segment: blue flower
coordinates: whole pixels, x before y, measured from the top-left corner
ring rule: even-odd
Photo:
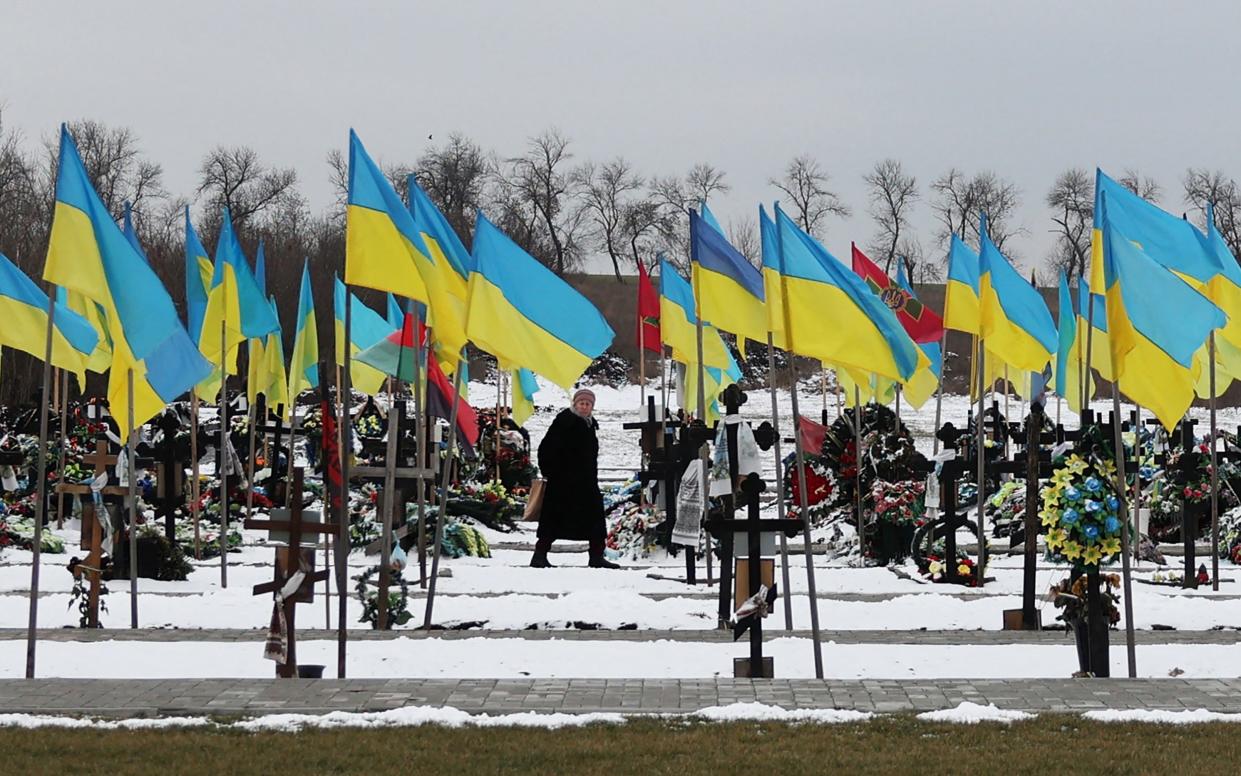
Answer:
[[[1155,471],[1153,467],[1148,465],[1139,467],[1139,474],[1142,479],[1149,480],[1153,477]]]
[[[1085,486],[1090,493],[1096,493],[1100,490],[1102,486],[1099,480],[1095,477],[1092,476],[1086,479]]]
[[[1106,501],[1106,504],[1109,510],[1114,511],[1119,510],[1120,503],[1117,497],[1113,495],[1108,497]]]
[[[1075,525],[1081,517],[1077,509],[1069,508],[1062,513],[1061,520],[1062,524],[1069,526]]]
[[[1092,542],[1098,538],[1099,534],[1099,528],[1092,524],[1084,527],[1083,532],[1087,540]]]
[[[1085,502],[1085,507],[1086,511],[1091,513],[1099,511],[1101,505],[1098,501],[1087,499]]]
[[[1080,490],[1073,486],[1069,486],[1064,492],[1065,498],[1073,502],[1080,500],[1082,494],[1081,494]]]
[[[1104,522],[1104,530],[1109,534],[1113,534],[1118,532],[1121,524],[1117,516],[1109,515]]]

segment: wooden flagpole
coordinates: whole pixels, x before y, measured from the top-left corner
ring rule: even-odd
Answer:
[[[1216,349],[1215,332],[1211,331],[1209,338],[1209,383],[1210,461],[1211,471],[1210,478],[1211,504],[1212,568],[1212,591],[1219,591],[1219,555],[1220,533],[1218,490],[1217,431],[1216,364]]]
[[[48,291],[47,320],[40,409],[40,429],[38,455],[34,533],[32,541],[32,561],[26,653],[25,675],[28,680],[35,677],[37,634],[37,619],[43,519],[45,515],[47,471],[48,415],[48,401],[52,371],[53,333],[55,313],[56,286],[50,285]]]
[[[798,401],[798,385],[795,362],[790,358],[790,370],[792,375],[791,408],[793,419],[793,434],[795,449],[795,457],[799,482],[803,484],[799,491],[799,506],[802,523],[803,550],[806,564],[813,650],[816,678],[822,679],[824,675],[820,631],[818,604],[808,508],[808,497],[806,483],[806,471],[800,431],[800,417]],[[786,598],[790,595],[786,587]]]
[[[1124,614],[1128,671],[1129,679],[1137,676],[1130,558],[1129,551],[1129,537],[1131,526],[1136,527],[1137,517],[1136,512],[1131,512],[1126,503],[1126,478],[1120,417],[1119,391],[1114,381],[1112,386],[1114,442],[1116,454],[1116,488],[1125,522],[1121,532],[1122,577]]]
[[[201,560],[200,532],[199,525],[201,493],[200,468],[198,444],[199,399],[196,388],[191,390],[190,406],[191,410],[190,426],[191,462],[191,498],[190,511],[194,535],[194,552],[196,560]]]
[[[129,533],[128,531],[131,629],[138,629],[138,545],[137,541],[139,510],[136,479],[136,460],[137,432],[134,422],[135,403],[134,398],[134,373],[131,367],[127,372],[127,466],[129,513]]]
[[[940,341],[941,365],[941,378],[937,387],[933,434],[933,456],[938,455],[940,443],[938,432],[940,428],[942,416],[942,401],[948,361],[946,347],[947,329],[945,329]]]
[[[415,354],[412,389],[414,406],[414,420],[416,427],[417,462],[415,483],[416,489],[416,524],[419,568],[419,587],[426,588],[427,584],[426,553],[426,481],[422,472],[432,464],[434,459],[430,456],[426,446],[428,442],[425,393],[426,381],[422,373],[422,360],[424,356],[424,344],[415,325]],[[427,352],[427,359],[433,357]]]
[[[58,482],[63,482],[63,472],[65,467],[67,442],[67,420],[69,405],[69,393],[68,370],[60,370],[60,379],[63,384],[60,400],[61,403],[57,405],[57,410],[60,415],[60,424],[58,462]],[[63,529],[64,515],[64,494],[57,488],[57,529]]]
[[[221,385],[219,391],[219,407],[218,416],[220,424],[216,472],[219,478],[220,524],[219,542],[220,554],[221,588],[227,588],[227,551],[228,515],[227,464],[228,434],[229,428],[228,415],[226,357],[225,322],[222,317],[220,325],[220,357],[219,361]]]
[[[437,584],[438,570],[445,519],[447,512],[447,503],[457,439],[457,421],[460,402],[460,388],[465,367],[464,357],[459,356],[457,367],[455,371],[453,385],[453,396],[448,398],[453,403],[449,413],[448,442],[447,455],[441,475],[441,487],[433,543],[432,560],[423,627],[428,628],[432,622],[434,602]]]
[[[861,421],[862,407],[860,396],[860,387],[855,383],[854,429],[855,437],[855,498],[856,522],[859,545],[859,553],[858,566],[864,566],[864,524],[862,506],[862,487],[861,483],[862,453]]]
[[[706,426],[705,374],[704,364],[703,327],[701,316],[695,310],[696,324],[697,384],[697,418]],[[712,548],[708,536],[705,556],[707,575],[707,585],[712,584],[713,569]],[[709,496],[705,495],[709,490],[708,463],[704,457],[701,464],[703,471],[704,507],[709,502]],[[695,302],[697,307],[697,287],[695,283]]]
[[[337,632],[337,678],[346,678],[348,569],[349,537],[349,471],[352,454],[351,406],[352,402],[351,367],[351,342],[352,302],[346,287],[346,297],[344,331],[344,367],[338,367],[338,400],[340,404],[340,421],[338,431],[341,441],[339,448],[341,471],[341,514],[336,546],[337,591],[338,603]]]
[[[985,506],[986,495],[985,484],[985,439],[984,435],[985,379],[985,345],[983,337],[979,335],[977,343],[977,361],[979,407],[976,419],[977,487],[978,560],[975,571],[977,586],[983,588],[987,560]]]
[[[775,429],[773,450],[775,466],[774,473],[778,518],[784,521],[786,513],[786,508],[783,484],[781,442],[781,438],[775,379],[776,373],[773,336],[770,330],[767,335],[768,379],[772,412],[772,423]],[[782,569],[783,602],[785,630],[793,630],[788,547],[786,535],[780,531],[779,536]],[[806,487],[804,481],[800,481],[802,490]],[[796,392],[796,381],[792,389]],[[796,426],[793,433],[798,434]]]

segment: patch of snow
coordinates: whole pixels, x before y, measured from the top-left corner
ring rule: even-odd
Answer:
[[[471,714],[452,707],[438,707],[412,706],[378,712],[333,712],[321,715],[301,714],[275,714],[233,723],[234,728],[253,732],[262,731],[294,732],[306,728],[358,728],[409,727],[432,725],[456,728],[465,727],[519,727],[553,729],[599,724],[623,724],[626,720],[622,714],[598,713],[579,714],[522,712],[495,716]]]
[[[30,729],[51,727],[56,728],[88,728],[100,730],[141,730],[189,727],[201,727],[211,725],[210,720],[205,717],[183,717],[137,718],[114,720],[108,720],[63,716],[14,713],[0,714],[0,727],[12,727]]]
[[[997,722],[1007,724],[1017,721],[1033,719],[1036,715],[1016,710],[1001,709],[992,704],[984,706],[966,700],[954,708],[931,711],[918,714],[917,718],[925,721],[961,724],[977,724],[981,722]]]
[[[795,709],[791,710],[778,706],[754,702],[707,707],[687,715],[669,715],[673,717],[686,716],[713,722],[735,722],[740,721],[829,724],[853,723],[867,721],[874,717],[873,713],[843,709]]]
[[[1241,714],[1214,712],[1202,708],[1195,710],[1135,709],[1131,710],[1096,710],[1083,713],[1083,718],[1095,721],[1113,723],[1131,722],[1182,725],[1218,722],[1227,722],[1236,723],[1241,722]]]

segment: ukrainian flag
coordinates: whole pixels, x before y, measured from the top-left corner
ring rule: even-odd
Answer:
[[[784,350],[789,349],[786,325],[786,313],[784,301],[782,279],[783,275],[775,223],[767,214],[764,207],[760,204],[759,211],[760,232],[762,251],[762,273],[767,313],[767,323],[774,346]]]
[[[894,313],[856,276],[785,215],[777,203],[775,208],[779,259],[783,272],[783,290],[788,341],[791,352],[850,367],[860,372],[871,372],[895,381],[908,381],[926,359],[901,326]]]
[[[944,324],[946,328],[976,335],[981,331],[981,320],[979,302],[980,283],[979,274],[979,256],[966,245],[954,232],[951,237],[945,292]]]
[[[57,302],[84,318],[96,333],[96,345],[84,363],[87,371],[102,374],[108,370],[112,362],[112,345],[105,313],[98,303],[77,291],[70,291],[62,286],[57,286]],[[79,378],[79,386],[84,388],[84,383]]]
[[[112,359],[108,396],[113,416],[121,429],[140,426],[208,374],[211,366],[200,356],[180,322],[174,304],[152,270],[127,241],[92,186],[67,126],[62,125],[54,215],[43,279],[81,295],[101,305],[112,342]],[[133,418],[129,412],[128,371],[134,371]]]
[[[2,253],[0,253],[0,319],[5,323],[0,329],[0,346],[7,346],[27,353],[41,360],[46,356],[46,347],[48,297],[39,287]],[[52,365],[77,374],[79,384],[83,384],[87,360],[96,347],[98,336],[89,322],[57,300],[54,318]]]
[[[719,329],[737,335],[739,346],[748,338],[765,344],[768,330],[768,313],[765,300],[763,275],[732,246],[721,232],[691,209],[689,213],[690,221],[690,245],[694,294],[704,321],[708,320]]]
[[[334,321],[335,361],[338,366],[343,366],[345,359],[345,306],[347,297],[351,306],[350,335],[350,371],[351,387],[365,394],[373,395],[379,392],[387,376],[382,372],[352,357],[358,353],[374,345],[393,332],[386,320],[363,303],[356,295],[347,292],[345,286],[337,276],[334,280]]]
[[[291,416],[291,406],[289,401],[288,380],[283,354],[282,337],[282,330],[278,328],[264,338],[250,340],[250,360],[247,387],[248,398],[253,403],[259,393],[264,396],[269,409],[283,408],[283,416],[287,421]],[[273,315],[278,314],[274,298],[268,298]]]
[[[237,374],[236,363],[238,346],[247,339],[264,339],[270,333],[279,328],[279,324],[246,259],[233,227],[229,210],[224,208],[215,259],[215,265],[199,340],[199,351],[216,366],[208,385],[201,386],[201,393],[209,395],[218,384],[221,353],[225,353],[224,364],[227,374]]]
[[[1004,363],[1023,371],[1040,372],[1057,350],[1056,329],[1044,300],[1040,293],[1017,273],[988,237],[985,214],[981,217],[979,250],[981,335],[989,352],[999,354]]]
[[[664,344],[672,348],[674,359],[687,364],[697,364],[697,346],[695,302],[692,287],[681,277],[667,260],[661,257],[659,266],[661,335]],[[703,352],[704,366],[726,369],[733,361],[719,334],[704,321]],[[707,334],[709,326],[712,336]]]
[[[123,234],[127,240],[142,259],[149,265],[151,261],[142,248],[138,239],[132,219],[132,211],[130,201],[123,202]]]
[[[441,313],[441,318],[447,315],[451,320],[464,322],[468,280],[472,259],[461,241],[443,215],[411,174],[408,178],[409,209],[419,233],[433,260],[433,266],[425,267],[426,271],[435,273],[434,282],[429,282],[430,290],[440,301],[440,306],[449,308],[448,313]],[[437,335],[432,321],[432,338],[439,362],[447,374],[452,375],[457,365],[458,354],[450,344]]]
[[[1105,195],[1101,201],[1103,208],[1103,261],[1108,325],[1112,359],[1120,387],[1133,401],[1152,410],[1166,428],[1171,430],[1188,409],[1194,398],[1194,375],[1192,371],[1194,356],[1212,331],[1226,324],[1226,316],[1214,304],[1157,262],[1110,223],[1109,198]]]
[[[904,384],[902,395],[916,409],[920,409],[934,394],[942,378],[943,361],[941,343],[936,341],[927,343],[915,343],[926,357],[929,363],[919,369],[909,381]],[[898,263],[897,284],[913,298],[917,298],[916,293],[906,277],[903,263]]]
[[[512,418],[517,425],[522,426],[529,417],[533,415],[534,410],[533,399],[539,388],[537,380],[533,372],[527,369],[521,368],[511,371],[510,380],[512,395]]]
[[[1112,381],[1116,378],[1112,365],[1110,341],[1108,335],[1106,301],[1102,294],[1092,293],[1088,283],[1080,282],[1078,288],[1078,302],[1076,328],[1077,345],[1083,365],[1088,354],[1092,369],[1097,371],[1104,380]],[[1087,398],[1093,398],[1093,391]]]
[[[212,263],[191,222],[188,205],[184,209],[185,225],[185,282],[187,306],[187,328],[189,336],[196,341],[200,339],[203,320],[208,302],[208,290],[211,286],[214,270]]]
[[[602,315],[588,300],[510,240],[479,211],[476,224],[469,284],[466,334],[470,340],[509,366],[527,368],[569,390],[593,360],[611,344],[615,334]]]
[[[1076,413],[1081,414],[1084,364],[1083,338],[1078,335],[1078,323],[1079,315],[1074,309],[1073,299],[1067,277],[1062,269],[1059,280],[1058,343],[1055,371],[1055,390],[1058,395],[1067,400],[1069,408]],[[1095,382],[1092,374],[1087,374],[1086,400],[1095,395]]]
[[[291,403],[305,390],[317,388],[319,383],[318,368],[319,350],[316,318],[308,260],[304,260],[299,296],[293,352],[290,362],[288,395]]]

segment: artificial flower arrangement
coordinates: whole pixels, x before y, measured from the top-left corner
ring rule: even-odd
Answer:
[[[1046,545],[1048,557],[1054,562],[1064,562],[1086,567],[1096,566],[1113,561],[1121,550],[1121,532],[1124,528],[1124,522],[1118,513],[1121,505],[1110,484],[1115,474],[1114,464],[1106,459],[1093,463],[1074,452],[1059,463],[1042,495],[1041,523],[1046,529]]]
[[[1063,609],[1056,619],[1063,621],[1076,629],[1088,622],[1088,593],[1087,589],[1088,577],[1085,573],[1073,579],[1066,579],[1050,588],[1048,598],[1057,609]],[[1122,582],[1117,574],[1104,574],[1099,576],[1100,582],[1100,598],[1109,626],[1118,625],[1121,616],[1118,604],[1120,600],[1119,589]]]
[[[355,419],[353,427],[355,433],[360,437],[371,438],[373,439],[382,437],[384,433],[384,425],[377,413],[366,413]]]
[[[516,527],[516,522],[522,518],[525,508],[525,499],[517,496],[501,482],[493,481],[484,483],[467,482],[456,484],[449,488],[447,510],[449,516],[465,516],[475,519],[493,529],[503,531],[513,531]]]
[[[1180,539],[1182,507],[1191,515],[1196,515],[1201,523],[1209,520],[1209,504],[1211,492],[1211,469],[1208,443],[1198,443],[1193,452],[1197,458],[1196,465],[1189,467],[1180,466],[1184,454],[1178,449],[1171,452],[1163,469],[1154,472],[1148,504],[1151,514],[1150,533],[1155,540]],[[1239,504],[1232,489],[1225,485],[1226,481],[1240,477],[1241,470],[1230,461],[1219,459],[1219,500],[1221,512]],[[1206,527],[1199,524],[1200,531]]]
[[[806,455],[805,461],[806,480],[808,484],[806,492],[807,509],[812,525],[822,524],[830,515],[840,493],[837,480],[837,473],[829,459],[821,455]],[[783,462],[785,492],[790,516],[795,516],[800,512],[801,496],[799,472],[796,463],[796,453],[791,453]]]
[[[479,448],[478,475],[481,479],[494,477],[498,471],[501,482],[509,488],[529,486],[538,473],[537,467],[531,462],[529,433],[506,415],[501,415],[498,431],[495,407],[477,409],[477,423],[479,431]]]
[[[1235,564],[1241,565],[1241,507],[1235,507],[1220,516],[1220,538],[1219,551],[1220,557],[1227,558]]]
[[[605,543],[608,550],[615,551],[618,557],[624,557],[636,560],[650,555],[657,548],[660,538],[660,528],[664,522],[664,517],[651,507],[628,502],[613,512],[609,519],[609,529]]]
[[[932,552],[927,554],[920,572],[933,582],[949,582],[949,560],[945,558],[944,546],[942,540],[936,544]],[[966,556],[962,551],[958,550],[958,556],[954,561],[957,581],[968,586],[977,586],[977,578],[974,572],[976,567],[974,560]]]

